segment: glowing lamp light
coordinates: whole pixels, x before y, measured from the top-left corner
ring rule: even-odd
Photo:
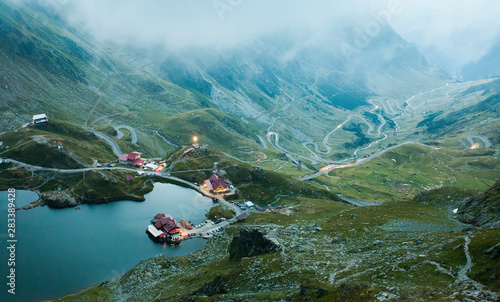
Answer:
[[[193,142],[197,143],[196,142],[198,141],[198,137],[197,136],[193,136]]]

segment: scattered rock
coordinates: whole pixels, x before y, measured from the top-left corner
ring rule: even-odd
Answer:
[[[331,243],[333,244],[346,243],[347,241],[347,239],[343,238],[342,239],[336,236],[335,237],[331,239]]]
[[[377,300],[380,301],[392,301],[399,300],[400,297],[398,295],[391,293],[383,291],[376,295]]]
[[[353,297],[355,293],[365,290],[365,289],[369,287],[366,285],[359,285],[345,284],[341,284],[337,289],[337,291],[339,291],[341,296],[345,302],[346,301],[349,300],[349,297]]]

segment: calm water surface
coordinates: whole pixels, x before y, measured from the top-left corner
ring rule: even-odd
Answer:
[[[179,256],[186,255],[204,247],[205,239],[193,239],[184,241],[181,246],[168,246],[152,242],[145,232],[150,220],[157,213],[171,214],[176,220],[187,219],[197,224],[205,218],[205,214],[213,205],[212,200],[192,190],[169,184],[158,183],[152,192],[146,195],[146,202],[121,201],[102,205],[81,205],[79,210],[71,209],[51,209],[47,207],[40,207],[30,210],[16,211],[16,296],[7,293],[8,258],[7,239],[7,192],[0,192],[0,274],[2,278],[0,301],[38,301],[44,299],[52,299],[72,293],[100,282],[123,274],[141,261],[161,254],[165,256]],[[29,191],[16,191],[16,205],[20,207],[38,199],[37,194]]]

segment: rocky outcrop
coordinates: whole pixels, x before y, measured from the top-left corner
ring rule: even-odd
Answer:
[[[500,227],[500,182],[498,182],[485,192],[466,201],[459,209],[458,213],[460,221],[480,227]]]
[[[225,280],[223,276],[219,275],[217,275],[214,280],[204,285],[192,294],[192,296],[206,296],[210,297],[215,295],[224,294],[227,292],[224,288],[224,282]]]
[[[75,199],[71,194],[70,192],[65,190],[60,190],[62,191],[56,191],[41,193],[41,198],[46,205],[53,208],[60,208],[73,207],[79,204],[77,202]]]
[[[260,231],[255,229],[250,231],[245,229],[240,229],[240,236],[234,236],[230,246],[230,254],[229,258],[233,260],[240,259],[244,257],[249,257],[269,253],[273,253],[279,250],[280,246],[276,239],[272,238]]]
[[[495,260],[500,260],[500,243],[499,243],[494,246],[485,250],[484,253],[488,255],[490,255],[490,259]]]

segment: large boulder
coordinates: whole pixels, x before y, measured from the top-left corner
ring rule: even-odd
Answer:
[[[246,229],[241,229],[239,236],[234,236],[230,246],[230,259],[240,259],[244,257],[249,257],[269,253],[273,253],[279,250],[280,246],[276,239],[272,238],[260,231],[255,229],[250,231]]]
[[[73,207],[78,205],[78,203],[68,190],[61,190],[59,191],[55,191],[40,193],[42,201],[43,199],[44,204],[50,206],[48,207],[57,208],[62,208]]]

